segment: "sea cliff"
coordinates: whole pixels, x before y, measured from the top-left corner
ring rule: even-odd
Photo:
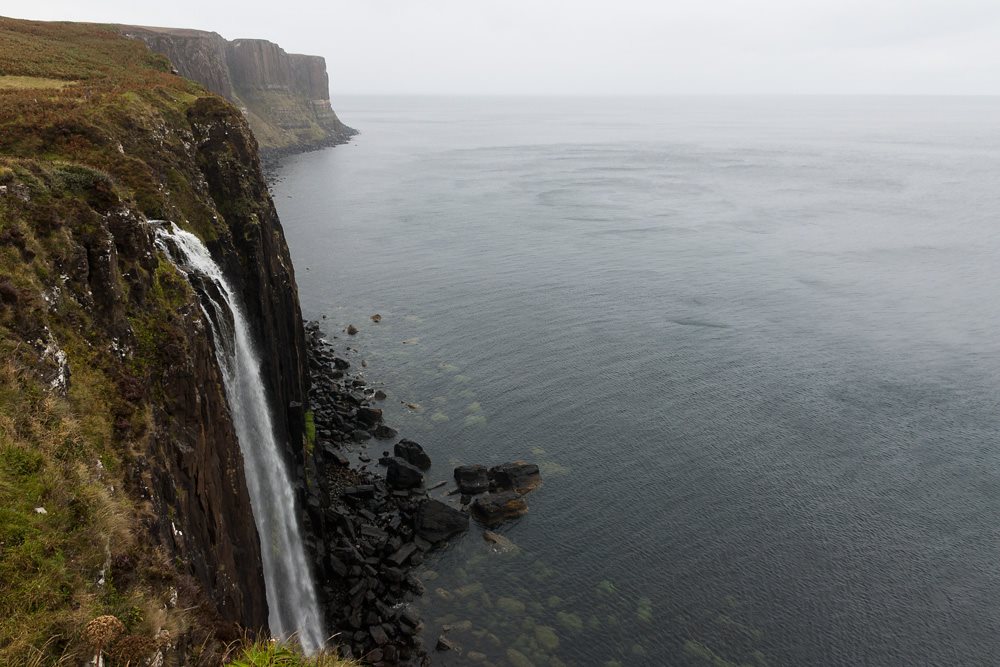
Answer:
[[[326,60],[319,56],[286,53],[278,44],[262,39],[240,39],[229,41],[217,33],[197,30],[138,26],[118,26],[126,36],[143,41],[150,49],[167,57],[180,74],[227,98],[243,111],[266,159],[289,153],[342,143],[357,132],[342,123],[331,106]]]
[[[203,87],[175,74],[170,62],[114,27],[0,19],[0,552],[0,664],[81,662],[94,651],[85,624],[105,613],[125,624],[119,663],[217,664],[225,642],[268,625],[259,542],[250,505],[241,457],[207,323],[191,286],[156,246],[152,220],[169,220],[200,237],[238,289],[261,350],[263,377],[274,406],[275,429],[292,465],[303,460],[304,426],[301,406],[307,397],[306,347],[293,270],[283,233],[261,172],[252,117]],[[322,83],[315,66],[287,71],[301,91]],[[219,68],[216,83],[241,89],[250,74],[242,69],[234,82]]]

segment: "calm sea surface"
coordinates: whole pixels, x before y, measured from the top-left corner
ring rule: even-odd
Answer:
[[[359,325],[350,357],[388,391],[387,421],[424,445],[435,462],[428,481],[450,478],[452,465],[526,459],[540,463],[545,485],[529,496],[530,514],[500,529],[518,551],[496,554],[474,528],[421,568],[428,591],[420,603],[431,647],[445,623],[464,653],[435,656],[437,665],[471,664],[480,652],[495,665],[901,665],[984,665],[1000,663],[1000,98],[719,98],[651,99],[347,98],[336,100],[341,119],[363,132],[351,144],[288,159],[273,193],[290,243],[306,317],[323,318],[338,351],[346,351],[345,325]]]

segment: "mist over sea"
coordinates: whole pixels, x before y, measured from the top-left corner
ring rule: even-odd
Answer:
[[[450,478],[453,465],[525,459],[541,464],[544,486],[529,496],[530,514],[500,529],[521,551],[494,554],[475,528],[420,567],[428,591],[419,604],[431,646],[443,625],[471,621],[472,629],[450,632],[467,654],[435,655],[436,664],[468,664],[467,651],[483,652],[494,664],[515,664],[511,648],[538,665],[709,664],[713,656],[742,665],[994,665],[1000,655],[1000,98],[726,97],[642,99],[426,98],[344,98],[333,100],[343,121],[363,132],[348,145],[289,158],[272,191],[290,244],[305,316],[324,320],[338,352],[350,345],[368,380],[385,387],[387,422],[423,445],[435,462],[427,481]],[[353,339],[339,331],[350,322],[362,329]],[[392,443],[371,443],[374,458]]]

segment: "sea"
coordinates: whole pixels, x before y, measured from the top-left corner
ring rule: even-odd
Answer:
[[[990,665],[1000,663],[1000,97],[728,97],[639,98],[342,97],[333,100],[342,120],[362,132],[348,144],[287,158],[277,171],[272,192],[290,245],[305,317],[321,321],[335,348],[386,393],[386,422],[423,445],[434,461],[427,484],[450,479],[455,465],[525,460],[539,464],[544,485],[527,496],[529,514],[498,528],[503,548],[484,540],[480,525],[431,555],[417,571],[428,592],[413,603],[425,621],[424,638],[437,665],[796,665]],[[458,646],[447,654],[432,651],[442,633]],[[374,459],[392,442],[370,442]]]

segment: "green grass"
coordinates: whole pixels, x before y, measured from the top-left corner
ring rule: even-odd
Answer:
[[[310,657],[306,657],[294,647],[288,644],[264,640],[253,642],[245,642],[233,648],[233,655],[225,660],[224,664],[228,667],[360,667],[360,663],[349,660],[345,660],[326,654]]]
[[[64,80],[39,77],[0,75],[0,88],[13,89],[42,89],[49,88],[60,89],[77,82]]]

